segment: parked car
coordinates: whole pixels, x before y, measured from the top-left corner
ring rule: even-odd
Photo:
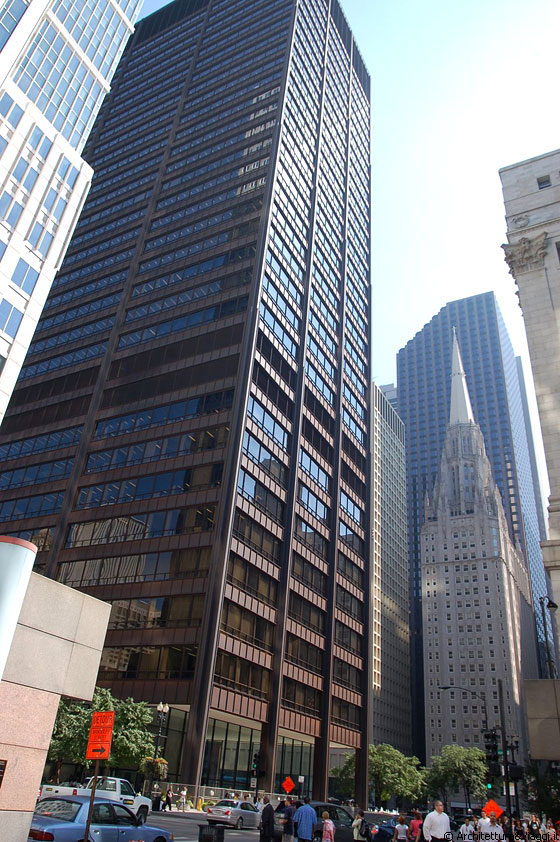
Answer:
[[[97,778],[96,793],[108,800],[119,802],[131,809],[138,818],[145,822],[151,809],[151,800],[145,796],[137,795],[129,781],[125,779],[107,776],[101,776]],[[65,796],[74,796],[78,795],[89,796],[94,778],[89,778],[84,786],[71,784],[73,782],[67,782],[60,784],[45,784],[41,787],[39,799],[48,798],[56,795]]]
[[[37,803],[29,831],[28,840],[51,840],[51,842],[80,842],[84,837],[90,801],[90,796],[55,796],[41,799]],[[97,842],[137,842],[140,833],[143,842],[172,842],[174,836],[170,832],[144,824],[131,810],[119,803],[103,798],[96,797],[94,801],[90,834],[90,840]]]
[[[231,799],[223,799],[211,807],[207,807],[207,820],[209,824],[226,824],[239,829],[244,828],[258,828],[260,825],[261,816],[259,812],[253,804],[249,802],[244,802],[240,803]]]
[[[352,814],[345,808],[341,806],[326,802],[319,802],[311,801],[310,804],[315,810],[317,817],[314,835],[314,842],[319,842],[322,838],[323,821],[322,814],[326,810],[335,826],[335,842],[353,842],[352,824],[353,818]],[[275,814],[275,818],[274,839],[281,839],[283,831],[284,804],[281,802],[276,809]]]
[[[389,842],[392,840],[397,822],[397,818],[391,817],[393,818],[386,819],[377,825],[377,829],[375,833],[375,842]]]

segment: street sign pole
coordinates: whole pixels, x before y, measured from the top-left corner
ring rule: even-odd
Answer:
[[[99,771],[99,759],[96,759],[91,793],[88,813],[85,831],[85,842],[89,842],[89,835],[93,808],[96,788]]]
[[[109,760],[112,739],[112,735],[114,723],[114,711],[108,711],[104,712],[93,712],[92,719],[86,752],[86,760],[95,760],[95,766],[92,784],[89,808],[85,831],[85,842],[89,842],[89,835],[100,763],[100,759]]]

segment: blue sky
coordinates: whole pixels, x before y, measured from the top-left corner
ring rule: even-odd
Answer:
[[[381,384],[395,377],[395,354],[447,301],[494,289],[517,351],[522,354],[527,374],[529,367],[522,317],[500,245],[505,239],[504,213],[498,168],[560,147],[560,111],[556,99],[560,6],[556,0],[392,0],[340,0],[372,78],[372,150],[373,217],[372,232],[373,334],[373,377]],[[163,0],[146,0],[142,16],[166,4]]]

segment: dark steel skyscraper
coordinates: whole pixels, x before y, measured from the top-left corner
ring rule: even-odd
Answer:
[[[420,550],[420,530],[424,517],[425,495],[432,493],[437,476],[449,414],[452,329],[455,325],[461,350],[475,417],[482,430],[494,479],[501,493],[511,537],[520,544],[528,565],[534,594],[547,593],[547,585],[540,544],[540,531],[537,507],[542,505],[539,489],[535,488],[531,466],[531,447],[524,416],[520,380],[523,371],[518,367],[511,343],[494,295],[490,292],[448,303],[397,355],[397,365],[399,414],[405,423],[407,451],[409,555],[411,582],[411,647],[414,749],[417,756],[423,756],[423,686]],[[539,642],[545,639],[539,615],[535,617]],[[538,649],[542,661],[542,647]]]
[[[0,517],[9,533],[30,536],[40,544],[39,565],[48,574],[114,603],[100,680],[118,694],[171,704],[166,752],[172,777],[193,784],[249,788],[253,755],[258,753],[259,788],[276,791],[284,775],[304,775],[303,790],[326,796],[331,749],[356,750],[358,799],[367,802],[368,689],[371,683],[369,517],[366,500],[369,477],[369,229],[370,223],[369,78],[337,0],[256,0],[250,4],[223,0],[178,0],[140,23],[120,65],[85,154],[96,172],[93,186],[62,269],[56,279],[2,429]]]

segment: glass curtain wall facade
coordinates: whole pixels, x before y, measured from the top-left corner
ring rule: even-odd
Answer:
[[[92,169],[80,156],[137,16],[141,0],[21,0],[8,0],[0,11],[0,421],[1,422],[55,274],[62,261],[91,182]]]
[[[305,764],[294,748],[289,763],[308,768],[316,797],[326,796],[330,752],[342,749],[357,752],[357,796],[365,803],[367,788],[370,587],[367,494],[369,471],[370,242],[369,77],[337,1],[257,0],[247,15],[247,2],[176,2],[140,22],[122,60],[85,152],[96,175],[74,238],[53,287],[2,429],[0,448],[6,468],[0,510],[5,531],[29,536],[38,546],[41,571],[114,603],[99,680],[118,694],[189,709],[178,776],[189,783],[222,778],[232,770],[214,736],[218,721],[250,728],[260,753],[259,788],[274,789],[277,773],[287,774],[287,740],[310,747]]]
[[[421,574],[420,559],[420,531],[424,518],[425,495],[432,493],[436,481],[449,413],[452,329],[455,325],[469,387],[474,415],[482,430],[494,479],[501,493],[510,536],[521,546],[530,575],[533,594],[547,593],[546,577],[539,542],[539,519],[536,506],[541,505],[540,489],[535,488],[531,467],[529,440],[522,405],[519,375],[512,346],[494,295],[490,292],[449,303],[397,354],[398,409],[406,428],[408,492],[408,536],[411,584],[411,651],[414,749],[417,756],[424,757],[423,734],[424,723],[423,696]],[[535,612],[535,620],[541,661],[544,635],[539,614]]]

